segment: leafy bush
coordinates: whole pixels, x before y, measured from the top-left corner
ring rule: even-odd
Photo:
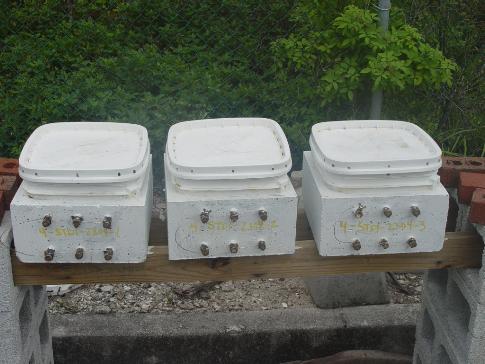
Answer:
[[[452,80],[451,73],[456,67],[436,49],[433,30],[424,39],[405,17],[417,13],[414,0],[391,12],[391,32],[386,36],[379,31],[375,13],[337,0],[318,1],[308,0],[261,1],[213,0],[190,2],[179,0],[76,0],[48,0],[41,2],[31,0],[2,2],[0,8],[0,155],[16,156],[30,133],[41,124],[58,121],[103,120],[137,122],[149,128],[156,168],[159,172],[166,133],[171,124],[182,120],[228,116],[259,116],[273,118],[283,125],[294,153],[294,164],[298,169],[302,150],[307,148],[309,127],[315,122],[351,118],[368,118],[369,89],[375,86],[386,88],[384,114],[389,118],[413,120],[432,133],[452,153],[481,154],[483,149],[482,115],[477,108],[467,114],[466,127],[462,125],[455,108],[450,112],[446,124],[438,117],[447,107],[439,95],[448,90],[459,90],[460,78],[467,79],[476,74],[461,65],[467,57],[457,56],[458,67]],[[461,46],[448,47],[448,57],[452,58],[466,47],[474,49],[479,41],[472,37]],[[417,29],[429,28],[420,17],[413,17]],[[466,26],[457,18],[459,32],[466,32]],[[476,64],[480,63],[477,53],[472,53]]]

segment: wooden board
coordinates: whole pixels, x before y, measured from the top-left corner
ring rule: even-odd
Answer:
[[[242,280],[258,278],[297,277],[347,274],[363,272],[408,271],[428,269],[476,267],[481,267],[483,241],[479,235],[467,233],[447,233],[443,249],[440,252],[365,256],[323,257],[318,255],[314,242],[310,240],[298,241],[295,255],[284,256],[252,257],[188,261],[169,261],[167,246],[159,245],[151,247],[151,253],[145,263],[139,264],[26,264],[19,262],[12,251],[12,262],[15,285],[24,285],[82,283],[160,282],[182,282],[220,280]],[[298,225],[300,229],[305,223],[300,221]],[[305,234],[302,229],[299,236]]]

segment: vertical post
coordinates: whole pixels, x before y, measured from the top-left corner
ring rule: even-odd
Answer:
[[[391,0],[379,0],[379,4],[378,4],[377,8],[379,12],[379,24],[385,33],[388,31],[389,19],[389,13],[391,5]],[[370,119],[381,119],[381,114],[383,95],[382,90],[374,90],[372,94],[370,113]]]

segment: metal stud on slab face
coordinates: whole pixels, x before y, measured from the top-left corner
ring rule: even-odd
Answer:
[[[386,206],[383,209],[383,213],[387,218],[388,216],[388,218],[392,216],[392,211],[390,207]]]
[[[379,245],[384,249],[388,249],[389,247],[389,243],[387,239],[386,238],[382,238],[379,242]]]
[[[104,258],[107,262],[108,261],[112,260],[113,256],[114,253],[113,248],[109,247],[105,249],[103,253],[104,253]]]
[[[51,215],[45,215],[43,218],[42,222],[42,226],[45,227],[46,227],[50,226],[52,222],[52,218]]]
[[[71,216],[72,223],[75,228],[78,228],[81,224],[83,220],[83,218],[80,214]]]
[[[360,203],[359,203],[357,207],[355,208],[354,213],[353,213],[355,217],[359,219],[363,217],[364,213],[364,210],[366,206]]]
[[[359,239],[354,239],[352,243],[352,248],[357,251],[361,249],[361,243]]]
[[[107,229],[111,229],[112,227],[112,217],[110,216],[105,216],[102,222],[103,228]]]
[[[203,224],[205,224],[209,221],[210,217],[209,215],[211,211],[204,208],[202,212],[200,214],[200,219]]]
[[[415,238],[414,237],[410,237],[407,241],[407,245],[408,244],[410,248],[416,248],[417,246],[417,242]]]
[[[47,261],[52,261],[54,257],[55,253],[55,249],[52,247],[50,247],[44,251],[44,260]]]
[[[234,241],[229,244],[229,249],[232,254],[234,254],[238,253],[239,249],[239,244],[236,242]]]
[[[260,240],[259,242],[258,240],[258,248],[263,251],[266,249],[266,242],[264,240]]]
[[[230,210],[230,220],[231,222],[235,222],[237,221],[239,217],[239,213],[238,213],[237,209],[234,209],[234,208]]]
[[[268,213],[264,208],[260,208],[258,211],[258,214],[260,218],[262,221],[266,221],[268,217]]]
[[[210,252],[209,247],[206,243],[201,243],[200,248],[200,250],[203,256],[208,256]]]
[[[82,247],[78,247],[76,250],[75,254],[75,258],[79,260],[83,258],[84,254],[84,249]]]
[[[416,205],[412,205],[411,207],[411,211],[414,216],[417,217],[421,214],[420,208]]]

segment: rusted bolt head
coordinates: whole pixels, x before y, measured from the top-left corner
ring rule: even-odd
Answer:
[[[417,217],[419,216],[421,212],[420,211],[419,207],[415,205],[412,205],[411,207],[411,211],[414,216]]]
[[[229,248],[231,253],[234,254],[238,252],[239,247],[238,243],[234,242],[232,242],[231,244],[230,242]]]
[[[413,237],[412,237],[407,240],[407,245],[408,243],[409,247],[414,248],[417,246],[417,242],[415,238]]]
[[[383,209],[383,213],[387,218],[388,216],[388,218],[392,216],[392,209],[391,211],[390,207],[386,206]]]
[[[268,215],[267,211],[263,208],[262,208],[258,210],[258,214],[260,218],[262,221],[266,221],[268,217]]]
[[[52,222],[52,218],[51,215],[45,215],[43,218],[42,222],[42,226],[45,227],[46,227],[50,226]]]
[[[102,223],[103,227],[103,228],[107,229],[111,229],[112,227],[112,217],[110,216],[104,216]]]
[[[239,218],[239,214],[237,210],[235,209],[231,209],[230,212],[230,218],[231,222],[236,222],[238,219]]]
[[[379,245],[384,249],[388,249],[389,247],[389,243],[387,239],[386,238],[382,238],[379,242]]]
[[[78,247],[75,252],[75,258],[78,259],[82,259],[84,254],[84,249],[82,247]]]
[[[104,255],[104,259],[107,261],[108,261],[112,260],[113,256],[114,253],[112,248],[107,248],[103,251]]]
[[[360,240],[356,239],[354,239],[352,243],[352,248],[357,251],[361,249],[361,244]]]
[[[357,208],[355,208],[354,212],[354,216],[357,218],[362,218],[363,216],[363,210],[364,210],[366,206],[360,203],[359,203]]]
[[[52,261],[54,257],[55,253],[55,249],[51,248],[49,248],[44,251],[44,257],[45,261]]]
[[[209,254],[209,246],[205,243],[201,243],[200,248],[201,252],[203,256],[208,256]]]
[[[204,208],[200,215],[201,222],[205,224],[206,223],[209,221],[209,215],[211,211]]]
[[[259,240],[258,243],[258,247],[259,249],[264,251],[266,248],[266,242],[263,240]]]
[[[80,215],[74,215],[72,216],[71,217],[73,226],[76,228],[78,228],[81,224],[83,220],[83,217]]]

